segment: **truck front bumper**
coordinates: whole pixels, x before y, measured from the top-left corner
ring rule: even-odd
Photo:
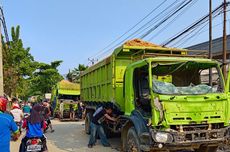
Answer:
[[[145,133],[141,135],[141,146],[140,146],[143,151],[149,151],[153,149],[162,149],[178,150],[191,149],[195,148],[196,149],[200,147],[200,145],[217,145],[221,143],[223,143],[229,140],[230,128],[226,126],[226,128],[207,130],[185,131],[183,132],[164,132],[171,135],[170,136],[172,137],[172,141],[168,142],[158,142],[154,136],[156,132],[156,130],[151,130],[149,134]],[[147,142],[146,143],[147,140],[151,140],[150,144],[146,144]]]

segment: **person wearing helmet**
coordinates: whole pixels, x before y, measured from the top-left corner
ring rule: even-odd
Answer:
[[[5,97],[0,97],[0,129],[0,142],[1,152],[10,152],[10,148],[11,132],[15,133],[14,134],[14,139],[16,140],[18,138],[19,132],[18,128],[15,122],[14,121],[13,117],[11,115],[4,113],[6,112],[7,104],[7,99],[3,98]]]

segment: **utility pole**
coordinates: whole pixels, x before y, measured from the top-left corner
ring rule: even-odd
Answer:
[[[222,71],[223,69],[223,75],[226,82],[227,77],[227,73],[226,64],[227,63],[226,60],[227,48],[226,39],[227,41],[226,30],[226,0],[224,0],[223,9],[224,14],[223,17],[224,15],[223,22],[223,67]]]
[[[212,0],[209,0],[209,59],[212,59]],[[209,83],[212,87],[212,68],[210,68],[209,71]]]
[[[2,42],[2,38],[1,25],[1,21],[0,23],[0,96],[4,96],[4,92],[3,79],[3,57]]]
[[[4,96],[4,89],[3,74],[3,54],[2,39],[2,33],[1,29],[3,28],[5,36],[6,42],[9,44],[9,38],[6,25],[4,14],[3,9],[0,5],[0,96]],[[7,46],[9,47],[11,46]]]
[[[96,61],[97,63],[98,59],[91,58],[93,59],[88,58],[88,62],[89,60],[93,66],[94,65]]]

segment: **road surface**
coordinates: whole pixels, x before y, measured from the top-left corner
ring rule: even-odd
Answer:
[[[90,149],[87,146],[88,141],[89,137],[84,132],[84,123],[83,121],[73,122],[64,121],[66,122],[59,122],[58,120],[54,120],[52,121],[55,131],[54,133],[50,133],[49,129],[46,134],[48,141],[48,146],[49,152],[115,152],[119,151],[120,147],[120,139],[118,138],[109,139],[111,143],[112,147],[103,147],[99,141],[97,142],[96,146]],[[18,152],[19,144],[20,146],[20,141],[16,141],[18,142],[11,142],[11,152]]]
[[[50,129],[45,135],[47,136],[48,141],[47,141],[49,152],[116,152],[120,151],[121,143],[120,138],[115,138],[109,139],[110,143],[111,143],[112,147],[103,147],[98,140],[97,145],[90,149],[87,146],[88,141],[89,137],[85,134],[84,129],[84,121],[72,122],[64,121],[66,122],[61,122],[58,120],[54,120],[52,121],[55,131],[54,133],[50,133]],[[18,152],[19,150],[20,140],[16,142],[11,142],[11,152]],[[225,149],[226,150],[220,150],[217,152],[230,152],[230,151]]]

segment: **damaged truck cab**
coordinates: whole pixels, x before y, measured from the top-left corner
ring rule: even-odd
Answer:
[[[229,128],[229,103],[227,94],[225,88],[224,82],[218,62],[207,59],[182,57],[157,57],[153,58],[148,58],[129,65],[126,70],[125,81],[125,103],[126,115],[130,115],[137,118],[133,120],[131,119],[135,129],[131,132],[140,138],[135,140],[126,138],[126,141],[131,143],[123,143],[124,149],[127,149],[126,144],[127,145],[132,145],[129,149],[133,149],[148,151],[151,149],[168,149],[172,150],[187,149],[204,150],[215,151],[219,144],[227,140]],[[212,69],[212,80],[209,84],[209,69]],[[138,124],[141,120],[146,127],[135,126],[138,121]]]
[[[208,59],[203,55],[195,55],[196,51],[190,50],[163,47],[139,40],[133,40],[116,49],[111,56],[91,67],[84,72],[81,77],[81,100],[86,104],[86,132],[89,133],[89,123],[96,108],[107,103],[112,103],[114,106],[114,110],[119,117],[119,121],[115,124],[104,124],[105,129],[115,132],[121,132],[122,147],[123,151],[149,151],[153,150],[160,151],[172,151],[188,149],[203,152],[213,152],[217,151],[218,145],[227,141],[229,136],[230,105],[229,104],[229,85],[230,81],[228,78],[226,86],[218,61]],[[209,80],[209,74],[213,75]],[[196,52],[200,54],[202,51]]]

